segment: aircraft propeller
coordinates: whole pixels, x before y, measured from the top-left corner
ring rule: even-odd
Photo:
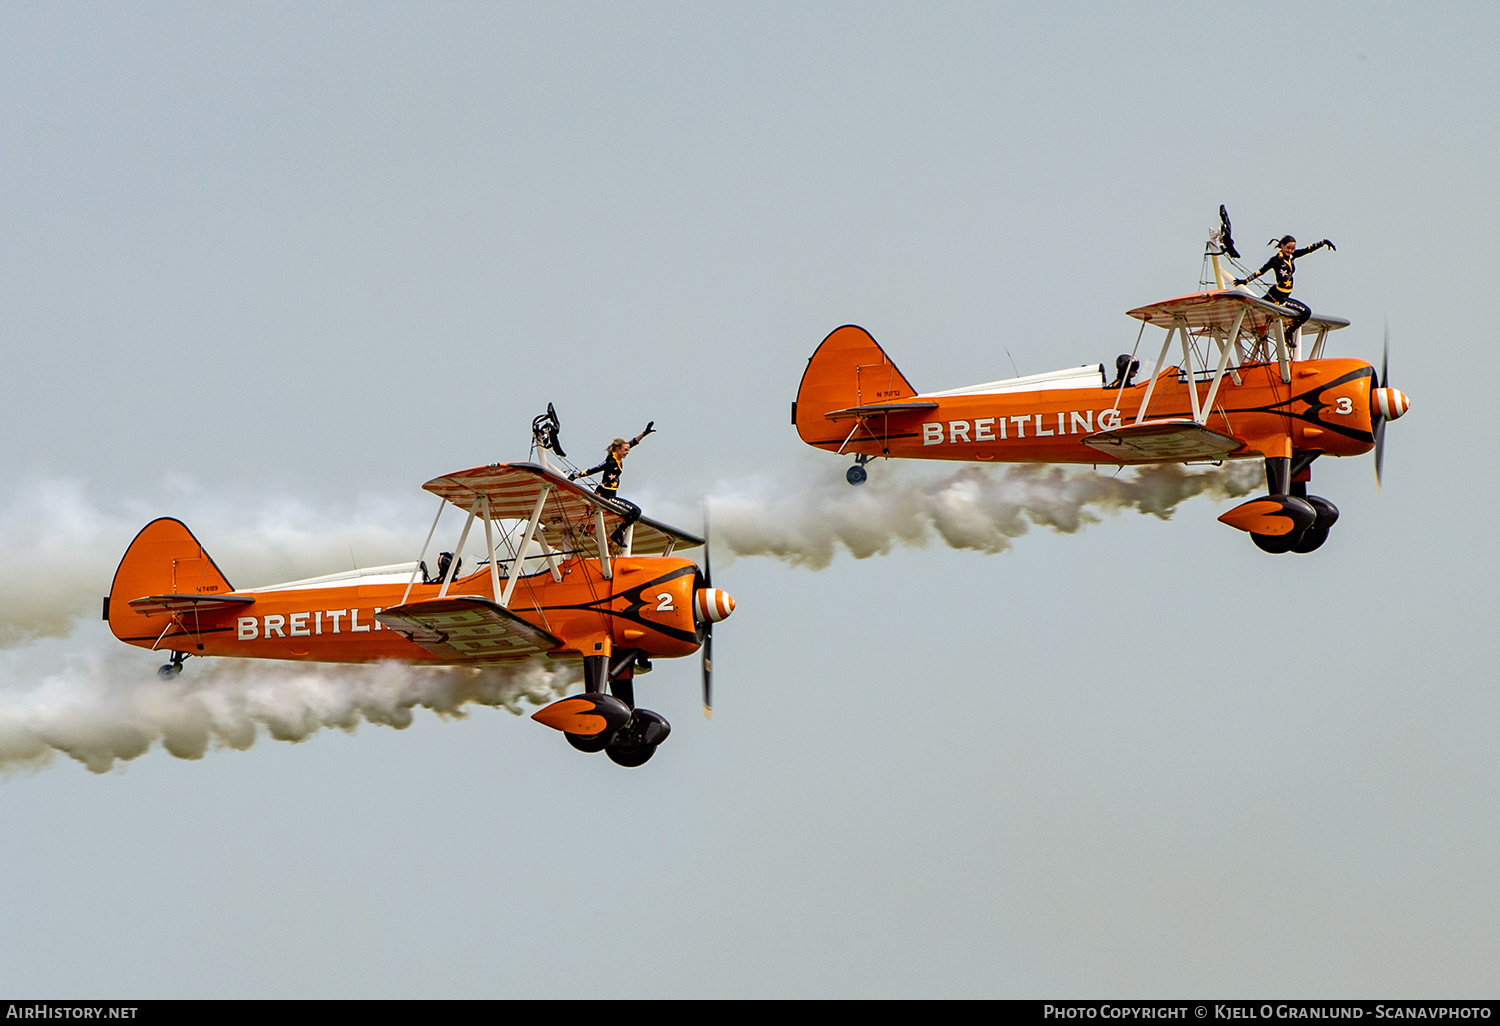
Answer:
[[[694,615],[702,641],[702,684],[703,710],[706,718],[711,718],[712,710],[712,625],[732,614],[735,604],[733,598],[726,592],[713,588],[711,579],[710,540],[707,509],[705,510],[704,553],[702,586],[695,590],[693,599]]]
[[[1389,387],[1388,375],[1389,328],[1387,323],[1384,334],[1382,365],[1378,387],[1372,389],[1371,400],[1371,415],[1375,446],[1375,473],[1378,489],[1381,482],[1384,451],[1386,421],[1397,419],[1409,410],[1410,402],[1407,396],[1400,391]]]

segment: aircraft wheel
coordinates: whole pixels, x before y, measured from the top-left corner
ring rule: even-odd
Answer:
[[[597,753],[606,749],[613,737],[614,732],[604,731],[597,735],[589,736],[570,733],[564,734],[569,744],[577,750],[586,753]]]
[[[1266,552],[1276,554],[1286,553],[1292,550],[1298,543],[1304,534],[1309,533],[1306,529],[1302,532],[1290,532],[1285,535],[1273,535],[1252,533],[1251,537],[1257,547]]]
[[[182,669],[181,664],[165,664],[158,668],[157,672],[160,679],[166,681],[172,680],[180,676]]]
[[[604,750],[610,760],[623,767],[636,767],[644,764],[653,756],[657,746],[653,745],[621,746],[611,745]]]
[[[855,465],[849,468],[846,473],[846,479],[850,485],[861,485],[867,478],[867,472],[863,466]]]
[[[1299,554],[1312,552],[1321,546],[1327,539],[1330,529],[1338,519],[1339,512],[1334,504],[1320,496],[1306,496],[1306,500],[1315,510],[1317,517],[1313,525],[1306,530],[1291,550]]]
[[[1329,534],[1329,529],[1315,527],[1305,530],[1296,544],[1292,547],[1291,551],[1301,554],[1309,553],[1317,549],[1326,541]]]

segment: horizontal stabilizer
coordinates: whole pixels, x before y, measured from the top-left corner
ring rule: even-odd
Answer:
[[[1242,448],[1243,444],[1239,439],[1213,430],[1192,420],[1173,419],[1146,421],[1096,433],[1082,439],[1085,444],[1122,462],[1151,462],[1219,459]]]
[[[250,597],[227,595],[156,595],[133,599],[128,602],[129,607],[136,613],[147,616],[194,611],[209,613],[217,609],[252,604],[255,600]]]
[[[826,419],[834,420],[881,415],[897,414],[935,409],[940,405],[935,402],[906,402],[898,403],[866,405],[831,411],[825,414]]]
[[[545,653],[562,646],[561,640],[490,600],[474,595],[427,600],[389,608],[375,614],[375,618],[385,626],[402,634],[421,647],[441,657],[481,661],[491,658],[504,658]]]

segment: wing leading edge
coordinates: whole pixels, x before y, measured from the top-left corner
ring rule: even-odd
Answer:
[[[544,488],[548,490],[542,524],[567,525],[591,531],[595,512],[603,513],[607,534],[623,523],[624,517],[618,508],[593,492],[537,464],[523,462],[491,465],[457,472],[432,479],[422,487],[467,511],[477,509],[481,499],[488,498],[491,518],[525,520],[531,517],[537,499]],[[673,549],[685,549],[704,545],[703,538],[642,515],[634,526],[632,552],[637,555],[661,555]]]

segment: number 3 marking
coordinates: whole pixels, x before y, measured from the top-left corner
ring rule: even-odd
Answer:
[[[655,611],[661,612],[676,611],[672,603],[672,594],[664,592],[657,595],[658,603]]]
[[[1353,404],[1351,398],[1341,396],[1336,400],[1335,407],[1335,412],[1341,415],[1350,415],[1353,411]]]

